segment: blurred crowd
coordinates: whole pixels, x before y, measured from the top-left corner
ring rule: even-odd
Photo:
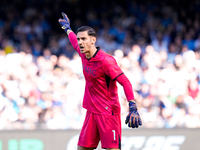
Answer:
[[[155,0],[148,2],[142,0],[106,1],[95,0],[95,4],[92,0],[59,0],[55,1],[47,0],[1,0],[0,5],[0,130],[10,130],[59,129],[80,129],[83,122],[86,110],[82,108],[82,101],[84,93],[85,81],[82,72],[82,67],[80,58],[71,45],[66,34],[60,27],[58,20],[61,16],[61,12],[65,12],[68,16],[71,22],[71,26],[74,31],[79,27],[83,25],[88,25],[94,28],[97,33],[97,41],[96,45],[106,52],[115,57],[118,63],[131,82],[134,90],[135,99],[143,122],[142,128],[200,128],[200,26],[200,2],[197,0],[183,3],[178,1],[167,0],[162,1]],[[125,118],[128,113],[128,104],[122,87],[118,85],[120,105],[121,103],[122,125],[122,129],[129,128],[125,124]]]

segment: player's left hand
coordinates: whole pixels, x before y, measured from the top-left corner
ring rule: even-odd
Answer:
[[[137,128],[142,125],[142,123],[139,113],[138,114],[136,103],[132,101],[129,101],[129,113],[126,118],[125,123],[127,124],[128,122],[128,127]]]

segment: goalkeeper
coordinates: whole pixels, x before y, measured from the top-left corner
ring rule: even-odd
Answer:
[[[86,82],[85,91],[83,101],[83,106],[87,111],[84,123],[79,137],[78,146],[78,150],[91,150],[95,149],[98,145],[100,140],[102,148],[109,150],[117,150],[121,149],[121,122],[120,107],[118,95],[116,82],[120,83],[123,87],[126,97],[129,103],[129,114],[128,114],[125,122],[129,127],[133,128],[137,128],[142,125],[141,119],[138,113],[136,104],[134,100],[132,85],[128,79],[117,64],[116,60],[110,55],[106,53],[98,47],[95,46],[96,38],[96,33],[93,28],[87,26],[83,26],[77,29],[76,34],[75,34],[70,27],[70,21],[66,14],[62,13],[63,18],[58,20],[62,28],[66,32],[71,43],[73,47],[78,53],[82,60],[83,72]]]

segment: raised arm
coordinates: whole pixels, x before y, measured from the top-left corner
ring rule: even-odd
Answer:
[[[70,26],[70,21],[66,14],[62,12],[63,19],[60,18],[58,21],[60,23],[61,27],[67,34],[70,42],[75,50],[80,54],[80,50],[78,44],[77,38],[76,35],[72,30]]]

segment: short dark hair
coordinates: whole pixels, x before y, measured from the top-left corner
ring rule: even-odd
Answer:
[[[96,33],[94,29],[92,27],[88,26],[81,26],[81,27],[77,29],[76,34],[79,32],[88,31],[88,35],[91,36],[92,36],[96,37]]]

